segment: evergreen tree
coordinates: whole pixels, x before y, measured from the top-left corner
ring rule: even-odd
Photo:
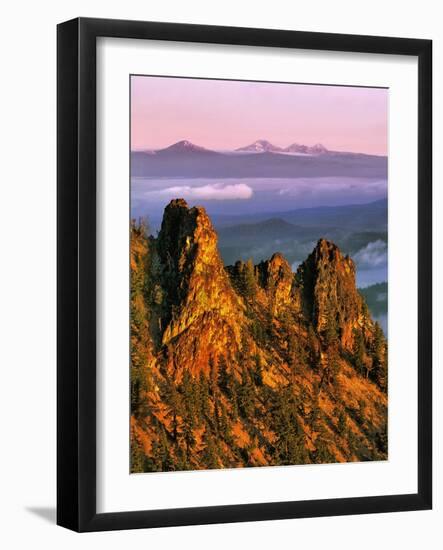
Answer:
[[[309,359],[311,368],[318,371],[320,364],[320,359],[318,345],[318,339],[316,334],[312,325],[309,325],[308,330],[308,337]]]
[[[334,388],[336,397],[339,395],[340,384],[339,381],[340,366],[337,355],[336,353],[332,353],[328,360],[329,374],[331,379],[333,388]]]
[[[326,313],[326,322],[325,327],[323,331],[323,335],[325,346],[329,347],[337,343],[338,339],[338,328],[336,319],[334,313],[334,309],[332,305],[333,304],[329,304]]]
[[[174,462],[170,454],[169,446],[167,438],[166,433],[162,425],[159,429],[160,432],[159,439],[153,443],[152,448],[152,460],[156,471],[169,471],[174,470]]]
[[[256,386],[262,386],[263,384],[263,371],[262,362],[261,358],[259,354],[256,354],[254,358],[253,378]]]
[[[198,398],[200,415],[201,419],[207,418],[210,414],[209,403],[209,389],[208,380],[202,371],[199,377],[198,388],[198,392],[199,400]]]
[[[133,221],[131,227],[131,247],[130,251],[131,263],[130,294],[130,310],[131,328],[130,351],[130,385],[131,411],[134,416],[138,418],[145,416],[147,412],[145,405],[145,394],[152,389],[152,379],[150,367],[148,360],[148,351],[150,340],[149,323],[150,317],[148,303],[150,278],[149,259],[149,242],[147,238],[147,224],[142,221],[138,224]]]
[[[377,321],[375,324],[375,333],[371,348],[371,352],[373,363],[373,377],[376,382],[383,391],[386,391],[387,387],[387,364],[385,356],[385,340],[382,328]]]
[[[193,429],[191,424],[188,420],[182,424],[182,436],[181,434],[182,441],[183,445],[184,443],[185,455],[188,462],[190,460],[191,450],[195,443],[195,439]]]
[[[336,461],[334,456],[331,452],[328,445],[328,438],[326,432],[326,430],[322,429],[317,437],[315,441],[315,450],[312,454],[313,462],[319,464],[330,463]]]
[[[231,377],[229,383],[229,392],[231,407],[231,417],[233,421],[237,421],[239,414],[239,405],[238,388],[238,384],[234,377]]]
[[[343,408],[340,408],[338,412],[337,425],[337,430],[339,434],[343,437],[346,434],[347,426],[346,416]]]
[[[209,378],[210,376],[209,385],[210,394],[214,399],[217,395],[218,391],[218,369],[213,357],[211,356],[209,359]]]
[[[266,333],[264,328],[263,325],[258,318],[254,316],[252,320],[251,329],[252,335],[254,339],[257,344],[262,345],[265,343],[266,339]]]
[[[321,422],[321,411],[319,398],[321,389],[319,381],[314,381],[311,402],[311,408],[309,416],[309,423],[312,431],[316,432],[320,430]]]
[[[225,394],[229,394],[229,381],[230,377],[228,373],[228,369],[226,359],[224,355],[220,355],[218,359],[218,386]]]
[[[388,450],[388,442],[387,423],[385,423],[382,427],[380,431],[376,433],[376,444],[378,449],[382,455],[383,458],[387,456]]]
[[[178,416],[180,416],[182,407],[182,398],[176,386],[174,381],[168,379],[166,382],[166,386],[164,392],[166,400],[169,406],[169,416],[171,420],[172,430],[172,437],[176,442],[178,435]]]
[[[133,434],[131,438],[131,442],[130,465],[131,473],[141,473],[145,471],[144,467],[145,465],[145,455],[142,446],[136,437]]]
[[[252,259],[248,259],[244,266],[243,274],[244,294],[247,299],[251,299],[255,296],[257,289],[257,285],[255,277],[254,269],[254,265]]]
[[[223,404],[221,404],[219,413],[218,422],[218,427],[219,433],[223,439],[227,442],[231,442],[231,432],[230,423],[227,415],[226,408]]]
[[[365,400],[363,399],[359,399],[358,402],[358,408],[357,415],[361,424],[363,425],[366,421],[366,410],[367,404]]]
[[[360,329],[354,328],[353,333],[354,337],[353,352],[353,363],[356,370],[359,374],[363,374],[364,370],[364,357],[365,351],[364,338],[362,333]]]
[[[255,399],[254,387],[251,380],[248,372],[246,368],[243,368],[242,373],[242,382],[238,390],[239,409],[242,415],[247,418],[251,417],[254,411],[254,397]]]
[[[217,448],[214,439],[212,435],[207,433],[206,436],[206,445],[203,452],[202,460],[204,465],[209,469],[215,469],[220,467],[219,462],[217,456]]]
[[[276,439],[274,445],[274,459],[275,463],[288,465],[293,464],[300,464],[308,462],[308,456],[306,448],[304,433],[299,423],[297,414],[298,406],[298,402],[289,386],[275,393],[272,405],[272,425],[276,435]]]

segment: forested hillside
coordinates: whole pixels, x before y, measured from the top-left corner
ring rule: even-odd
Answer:
[[[269,260],[258,263],[239,261],[225,268],[218,251],[217,235],[204,209],[200,207],[189,208],[184,200],[176,199],[166,207],[158,238],[149,237],[144,223],[132,223],[131,235],[131,472],[138,472],[378,460],[387,459],[387,344],[380,326],[372,320],[364,299],[356,289],[354,263],[331,242],[321,238],[312,252],[294,274],[283,255],[276,251]]]

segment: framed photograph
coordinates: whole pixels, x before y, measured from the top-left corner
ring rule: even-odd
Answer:
[[[432,505],[432,385],[431,206],[432,190],[431,103],[432,48],[429,40],[78,18],[58,25],[58,524],[77,532],[430,509]]]

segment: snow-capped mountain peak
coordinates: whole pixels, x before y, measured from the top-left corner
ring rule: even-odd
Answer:
[[[315,155],[324,154],[328,152],[327,148],[323,145],[319,143],[312,146],[308,146],[303,144],[294,143],[286,147],[284,151],[290,153],[294,153],[311,155]]]
[[[298,143],[294,143],[285,148],[279,147],[264,139],[260,139],[248,145],[237,149],[234,152],[253,153],[288,153],[306,155],[319,155],[328,153],[328,149],[320,143],[310,146]],[[181,140],[165,148],[149,152],[149,154],[161,153],[165,152],[172,153],[186,153],[190,152],[211,153],[215,153],[215,151],[206,148],[195,144],[187,140]]]
[[[260,139],[246,146],[237,149],[236,151],[257,152],[280,152],[284,149],[274,145],[268,141],[263,139]]]
[[[323,144],[319,143],[318,143],[310,147],[309,148],[311,153],[314,154],[323,154],[328,152],[328,150]]]
[[[161,150],[164,151],[177,152],[200,151],[207,151],[209,150],[201,146],[195,144],[187,140],[181,140]]]
[[[279,147],[264,139],[260,139],[248,145],[235,150],[238,152],[251,152],[262,153],[266,152],[277,153],[292,153],[310,155],[318,155],[327,153],[328,151],[325,146],[319,143],[312,146],[296,143],[294,143],[285,148]]]

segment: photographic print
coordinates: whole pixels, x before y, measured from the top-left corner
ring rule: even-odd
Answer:
[[[130,147],[130,473],[376,461],[388,460],[388,376],[387,349],[388,258],[387,89],[317,84],[261,82],[134,75],[130,77],[131,142]]]

